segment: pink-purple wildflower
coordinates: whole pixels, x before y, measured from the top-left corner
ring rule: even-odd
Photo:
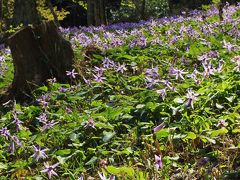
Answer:
[[[193,101],[199,100],[197,98],[198,94],[195,93],[191,90],[193,89],[188,89],[187,96],[186,94],[187,101],[186,105],[189,106],[190,106],[194,109]]]
[[[53,176],[57,176],[59,175],[55,172],[55,168],[60,164],[58,163],[57,163],[53,165],[49,165],[49,164],[44,162],[44,165],[45,169],[40,172],[48,173],[48,176],[50,180]]]
[[[44,159],[48,157],[45,152],[49,150],[47,148],[43,149],[40,148],[40,146],[37,147],[33,145],[34,151],[34,153],[31,157],[35,158],[38,162],[39,159]]]
[[[162,159],[161,155],[157,156],[159,155],[155,155],[155,165],[157,170],[161,169],[163,166]]]
[[[75,69],[71,70],[73,71],[66,71],[66,75],[70,77],[71,78],[75,79],[77,77],[75,76],[79,74],[75,72]]]

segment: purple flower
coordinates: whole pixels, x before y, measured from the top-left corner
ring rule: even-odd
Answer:
[[[153,131],[154,129],[154,133],[158,132],[159,131],[163,128],[165,127],[165,123],[164,122],[154,128]]]
[[[34,154],[30,157],[34,157],[37,161],[42,158],[43,159],[47,158],[48,156],[44,153],[49,150],[46,148],[41,150],[40,145],[37,149],[37,147],[33,145],[34,150]]]
[[[93,74],[94,78],[95,81],[98,82],[103,82],[106,78],[101,75],[103,74]]]
[[[118,62],[117,68],[116,71],[119,72],[123,73],[123,72],[127,70],[126,65],[125,63],[121,64]]]
[[[65,109],[66,113],[70,114],[71,113],[73,112],[71,108],[66,107]]]
[[[158,70],[158,66],[153,67],[153,66],[152,64],[152,68],[146,69],[145,74],[147,76],[149,76],[153,78],[158,78],[159,76]]]
[[[204,71],[203,74],[204,77],[209,77],[210,75],[214,75],[215,71],[216,70],[212,68],[212,64],[210,62],[207,66],[203,64]]]
[[[89,128],[90,127],[95,129],[95,125],[94,127],[95,123],[93,119],[94,118],[89,118],[87,124],[86,122],[85,128]]]
[[[57,90],[61,93],[65,93],[69,90],[67,88],[61,87]]]
[[[95,66],[93,71],[98,74],[101,74],[102,75],[104,70],[106,70],[106,69],[99,67]]]
[[[109,58],[105,57],[102,63],[103,67],[109,69],[114,67],[115,65],[114,61],[110,60]]]
[[[198,167],[199,166],[203,166],[205,165],[209,162],[209,158],[207,157],[201,157],[197,162]]]
[[[174,89],[171,82],[168,80],[163,80],[161,81],[166,87],[167,89],[167,87],[172,90]]]
[[[163,167],[163,166],[161,154],[160,156],[155,155],[155,165],[157,170],[160,170],[158,169]]]
[[[162,89],[155,91],[162,96],[163,101],[164,101],[167,94],[167,88]]]
[[[39,122],[43,123],[47,123],[47,115],[44,113],[42,113],[39,117],[36,118]]]
[[[12,137],[11,135],[12,140],[19,146],[22,146],[22,142],[19,140],[17,136],[13,135]]]
[[[107,163],[108,165],[107,160],[102,159],[101,161],[100,159],[100,166],[102,167],[106,167]]]
[[[199,84],[200,82],[201,81],[197,78],[197,74],[201,74],[200,75],[202,74],[198,71],[196,70],[198,69],[194,69],[194,70],[191,75],[190,73],[188,76],[189,77],[193,79],[195,83]]]
[[[40,129],[43,131],[47,130],[45,129],[50,129],[51,128],[58,123],[53,120],[52,121],[45,123],[43,127]]]
[[[9,146],[8,148],[8,152],[12,154],[14,154],[15,150],[15,143],[12,141]]]
[[[224,120],[226,119],[220,119],[219,124],[218,122],[218,126],[222,128],[222,127],[226,127],[228,124],[229,123]]]
[[[232,70],[236,71],[240,71],[240,56],[235,56],[231,61],[236,63],[236,67]]]
[[[160,79],[157,79],[149,77],[146,76],[145,78],[147,82],[147,88],[151,88],[155,85],[158,84],[159,80]]]
[[[44,172],[48,173],[48,175],[49,179],[53,178],[51,177],[55,175],[56,176],[58,176],[56,172],[53,170],[60,164],[58,163],[57,163],[53,165],[50,166],[50,165],[44,162],[45,169],[40,172]]]
[[[188,98],[186,105],[188,106],[192,106],[190,107],[194,108],[193,101],[193,100],[197,100],[197,98],[198,94],[195,93],[191,90],[193,89],[188,89],[187,96],[186,94],[187,100]]]
[[[66,71],[66,75],[70,77],[71,78],[75,79],[77,74],[79,73],[75,73],[75,69],[71,70],[73,71]]]
[[[223,48],[229,49],[228,50],[229,52],[233,51],[237,51],[238,49],[236,45],[232,45],[231,43],[227,42],[224,40],[223,41]]]
[[[8,140],[9,137],[11,136],[9,130],[8,131],[7,127],[2,128],[0,130],[0,134],[3,136]]]
[[[183,75],[188,73],[183,71],[185,70],[181,70],[174,68],[173,68],[171,73],[173,74],[171,75],[174,75],[177,81],[179,78],[179,77],[184,80],[184,79]]]
[[[16,144],[21,147],[22,146],[22,142],[19,140],[17,136],[11,136],[11,140],[12,140],[8,149],[9,152],[13,154],[15,151],[15,144]]]
[[[98,174],[100,178],[100,180],[115,180],[115,176],[113,175],[112,175],[108,178],[102,173],[98,172]]]
[[[84,178],[82,174],[78,179],[79,180],[84,180]]]
[[[88,85],[90,86],[91,84],[91,80],[89,80],[84,77],[83,78],[84,82]]]
[[[22,125],[21,125],[23,122],[19,120],[18,116],[17,118],[17,113],[21,113],[19,112],[13,111],[13,116],[14,120],[13,121],[16,125],[16,127],[17,131],[22,130]]]
[[[45,94],[43,95],[38,99],[36,100],[46,109],[48,106],[49,102],[51,98],[51,95],[49,94]]]

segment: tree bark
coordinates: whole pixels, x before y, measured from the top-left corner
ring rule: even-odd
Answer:
[[[3,25],[3,0],[0,0],[0,32],[2,32],[2,31],[3,27],[2,29]]]
[[[14,78],[12,84],[8,90],[6,99],[15,99],[20,101],[26,98],[26,94],[31,95],[32,90],[39,86],[45,84],[47,79],[55,77],[59,82],[65,83],[70,80],[66,75],[66,70],[71,70],[74,58],[73,51],[69,42],[63,39],[54,22],[50,21],[33,28],[29,26],[24,28],[10,37],[7,42],[11,50],[12,55],[13,59],[14,69]]]
[[[87,20],[88,26],[94,25],[95,21],[94,20],[94,5],[93,0],[87,0]]]
[[[17,25],[23,24],[23,26],[26,26],[30,24],[40,24],[40,17],[37,11],[36,6],[36,1],[34,0],[15,0],[14,5],[13,22],[11,23],[15,26],[19,26]]]
[[[87,0],[87,6],[88,4],[87,11],[87,16],[88,26],[92,25],[97,26],[101,26],[99,25],[105,24],[107,23],[106,16],[106,11],[105,0]]]

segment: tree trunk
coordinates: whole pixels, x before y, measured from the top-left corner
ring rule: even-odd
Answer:
[[[3,0],[0,0],[0,32],[2,32],[3,28]]]
[[[36,1],[34,0],[15,0],[14,5],[13,22],[11,23],[15,26],[19,26],[17,25],[23,24],[23,26],[26,26],[30,24],[39,24],[40,22],[40,18],[36,8]]]
[[[11,36],[8,40],[8,44],[11,50],[12,55],[13,59],[14,69],[14,78],[11,86],[8,91],[7,96],[8,97],[3,100],[16,98],[15,99],[20,101],[26,98],[26,94],[31,94],[32,90],[33,90],[40,85],[43,85],[47,79],[55,77],[59,82],[65,83],[69,81],[69,79],[66,75],[66,71],[72,69],[73,60],[74,58],[73,51],[69,42],[63,39],[54,22],[50,21],[33,28],[28,26]]]
[[[87,0],[87,20],[88,26],[94,25],[95,21],[94,20],[94,5],[93,1],[95,0]]]
[[[87,16],[88,26],[92,25],[97,26],[107,23],[105,11],[106,7],[105,4],[105,0],[87,0],[87,6],[88,4],[87,11]]]
[[[142,0],[141,11],[141,19],[145,19],[145,10],[146,4],[146,0]]]

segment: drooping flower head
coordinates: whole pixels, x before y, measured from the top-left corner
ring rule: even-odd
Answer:
[[[187,96],[186,94],[187,100],[186,106],[187,105],[188,106],[192,106],[190,107],[194,108],[193,101],[193,100],[197,100],[197,98],[198,94],[195,93],[191,90],[193,89],[188,89]]]
[[[157,170],[160,170],[158,169],[163,167],[163,166],[161,154],[160,156],[155,155],[155,165]]]
[[[162,123],[155,127],[154,127],[153,131],[154,129],[154,133],[155,133],[159,131],[163,128],[165,127],[165,123],[164,122]]]

